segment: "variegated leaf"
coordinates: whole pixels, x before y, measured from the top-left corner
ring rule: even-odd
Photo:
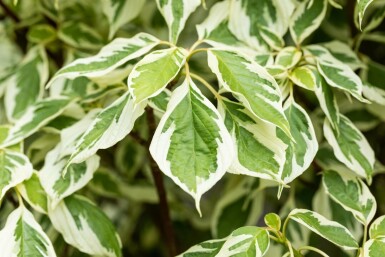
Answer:
[[[24,206],[20,206],[10,214],[4,227],[0,232],[0,247],[2,256],[13,257],[56,257],[56,255],[52,244],[50,240],[36,221],[31,213]]]
[[[370,226],[369,233],[371,239],[384,238],[385,238],[385,215],[381,216],[375,220],[373,222]]]
[[[102,0],[102,10],[108,20],[110,26],[109,35],[109,40],[113,37],[118,29],[138,16],[143,7],[145,3],[145,0]]]
[[[51,25],[45,24],[39,24],[31,26],[28,32],[27,37],[30,42],[42,44],[46,44],[55,40],[56,36],[56,30]]]
[[[32,176],[33,172],[33,168],[28,158],[24,154],[10,150],[6,150],[0,149],[0,201],[9,189],[14,187],[18,184],[28,179]]]
[[[68,98],[61,97],[59,98],[47,98],[36,103],[30,106],[24,113],[15,123],[11,128],[8,133],[7,138],[2,142],[0,142],[0,146],[7,146],[15,144],[26,138],[31,135],[37,131],[42,127],[61,114],[65,109],[71,102]]]
[[[342,62],[337,59],[325,48],[319,45],[312,45],[306,47],[306,52],[310,52],[310,54],[315,56],[317,60],[317,66],[319,71],[329,85],[346,91],[359,100],[363,102],[367,102],[362,96],[362,89],[363,85],[361,80],[348,65]]]
[[[289,77],[292,82],[296,85],[306,89],[314,91],[316,88],[317,83],[320,82],[317,80],[321,77],[317,77],[317,73],[318,73],[314,67],[309,65],[304,65],[295,68],[289,73]]]
[[[70,156],[60,157],[62,145],[60,143],[46,155],[44,165],[38,174],[42,185],[50,200],[51,207],[54,208],[61,200],[82,188],[92,179],[94,173],[99,166],[100,158],[96,154],[88,158],[83,162],[79,163],[73,163],[66,167],[69,157]]]
[[[46,193],[41,185],[38,174],[35,172],[30,178],[17,186],[18,193],[19,192],[22,196],[24,200],[25,200],[37,211],[44,214],[47,214],[48,208],[47,209],[48,204],[47,203],[48,199]]]
[[[140,33],[129,39],[123,38],[118,38],[102,48],[98,54],[94,56],[78,59],[60,69],[47,85],[50,86],[55,79],[59,77],[74,78],[81,76],[85,76],[90,78],[95,77],[100,77],[107,74],[118,67],[131,60],[139,57],[145,54],[159,43],[158,39],[146,33]]]
[[[117,234],[113,225],[106,215],[96,206],[87,199],[86,198],[74,195],[76,196],[69,196],[59,203],[56,208],[49,210],[48,214],[55,229],[61,233],[64,239],[68,244],[72,245],[81,251],[88,254],[93,255],[111,257],[121,257],[121,242],[119,237]]]
[[[277,231],[280,231],[281,225],[281,220],[279,216],[277,214],[273,213],[267,213],[269,214],[265,215],[264,220],[267,226]]]
[[[363,89],[363,95],[369,100],[382,105],[385,105],[385,85],[383,82],[383,74],[385,74],[385,66],[379,63],[369,60],[367,64],[367,69],[362,69],[361,76],[364,82],[365,81]]]
[[[360,68],[363,68],[364,66],[362,62],[358,57],[356,53],[352,50],[350,46],[343,42],[334,40],[327,43],[321,44],[326,48],[327,48],[332,55],[337,59],[343,63],[349,66],[352,70],[356,70]]]
[[[24,113],[26,109],[37,101],[42,98],[44,90],[44,86],[48,78],[48,60],[44,49],[40,46],[35,46],[37,47],[31,48],[13,75],[4,82],[6,85],[6,89],[4,101],[6,109],[6,113],[9,120],[17,120]]]
[[[254,116],[250,111],[240,104],[229,100],[225,98],[221,98],[218,105],[219,112],[223,118],[226,126],[233,138],[233,141],[236,148],[236,156],[228,171],[235,174],[241,174],[273,180],[283,183],[281,180],[281,175],[285,160],[285,152],[287,145],[277,137],[277,127],[261,120]]]
[[[356,12],[358,16],[358,21],[360,30],[362,27],[362,23],[364,16],[365,12],[368,7],[373,1],[374,0],[357,0],[356,11]]]
[[[277,134],[279,138],[285,142],[288,146],[286,150],[286,161],[281,176],[282,181],[286,184],[289,183],[306,171],[312,162],[318,150],[318,144],[313,125],[306,111],[290,97],[285,103],[284,106],[285,114],[289,122],[291,131],[294,141],[289,138],[279,130]]]
[[[363,251],[363,257],[381,257],[384,255],[385,249],[385,238],[379,238],[377,239],[371,239],[365,243]]]
[[[274,79],[268,74],[266,70],[255,62],[239,54],[230,51],[222,50],[208,50],[208,62],[211,69],[216,75],[221,85],[227,90],[234,93],[244,105],[255,115],[259,118],[280,127],[286,134],[290,135],[290,130],[288,122],[283,113],[281,94],[278,86]]]
[[[201,0],[156,0],[159,9],[165,19],[169,29],[169,40],[174,43],[176,43],[180,34],[183,29],[188,18],[196,9],[201,3]]]
[[[326,118],[325,120],[323,129],[325,137],[334,150],[334,153],[337,159],[343,163],[359,176],[365,178],[370,184],[375,158],[373,150],[362,133],[361,133],[347,117],[340,115],[340,120],[338,129],[339,133],[331,126],[330,122]]]
[[[201,196],[213,186],[225,174],[233,159],[234,153],[232,140],[223,123],[218,112],[212,104],[199,90],[190,77],[187,77],[181,86],[176,89],[172,95],[166,111],[159,124],[153,137],[150,147],[151,154],[161,170],[175,182],[179,186],[188,193],[195,199],[197,211],[200,212],[199,204]]]
[[[282,67],[286,69],[290,69],[296,65],[300,60],[302,56],[302,52],[296,48],[294,47],[286,47],[282,49],[278,54],[275,61],[275,65],[281,66]]]
[[[327,0],[305,0],[298,6],[291,18],[290,27],[290,33],[293,39],[298,46],[312,33],[320,26],[325,16],[328,4]]]
[[[82,49],[99,49],[103,44],[103,39],[100,34],[96,30],[81,22],[68,21],[63,23],[60,27],[58,31],[58,37],[64,42],[74,47]]]
[[[344,173],[342,174],[330,170],[323,172],[323,185],[326,191],[331,198],[339,204],[346,210],[350,212],[354,215],[357,220],[366,225],[372,220],[375,214],[377,205],[374,197],[371,193],[368,187],[358,178],[349,174]]]
[[[132,129],[137,118],[143,114],[146,101],[136,105],[130,94],[127,92],[110,105],[101,111],[90,125],[88,129],[77,142],[75,150],[68,161],[68,164],[73,163],[78,163],[82,162],[97,152],[97,150],[109,148],[124,138]]]
[[[186,61],[187,51],[182,48],[173,47],[168,49],[154,51],[147,55],[140,61],[135,66],[129,76],[127,84],[130,92],[135,102],[139,103],[158,94],[176,77]]]
[[[157,111],[161,112],[162,114],[166,111],[168,102],[169,102],[171,94],[171,91],[166,88],[156,96],[151,98],[150,98],[148,103],[150,107]]]
[[[358,244],[347,228],[336,222],[327,219],[321,215],[315,212],[309,210],[301,209],[295,209],[291,211],[288,218],[289,218],[305,226],[315,233],[319,235],[329,241],[345,249],[350,250],[356,249],[359,247]]]
[[[243,227],[239,228],[231,233],[227,238],[207,241],[192,247],[177,257],[191,257],[195,256],[206,257],[214,257],[247,256],[251,256],[260,257],[264,256],[268,249],[270,244],[270,241],[267,230],[257,227],[253,227]]]
[[[368,32],[377,28],[383,21],[385,17],[385,4],[382,4],[384,5],[378,7],[375,11],[373,15],[371,15],[370,19],[368,22],[368,24],[366,24],[363,30],[366,32]]]

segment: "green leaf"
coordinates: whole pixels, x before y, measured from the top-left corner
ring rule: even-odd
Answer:
[[[368,22],[365,26],[363,30],[366,32],[372,31],[373,30],[380,26],[383,21],[385,17],[385,6],[383,3],[383,5],[377,8],[371,16],[369,21]]]
[[[374,197],[371,193],[368,187],[358,178],[349,174],[340,174],[334,171],[323,171],[323,185],[326,191],[331,198],[339,204],[346,210],[352,213],[358,221],[365,225],[369,224],[373,218],[375,214],[377,205]]]
[[[85,49],[99,49],[103,44],[103,39],[99,33],[96,30],[81,22],[68,21],[63,23],[60,27],[58,31],[58,37],[64,42],[76,48]]]
[[[56,32],[54,28],[50,25],[46,24],[36,24],[38,25],[31,26],[28,32],[27,37],[30,42],[37,43],[46,44],[55,40],[56,36]]]
[[[13,151],[0,149],[0,201],[4,196],[9,189],[14,187],[25,180],[29,179],[33,173],[33,169],[32,165],[29,160],[24,154]]]
[[[275,126],[259,119],[255,116],[241,104],[229,100],[225,98],[221,98],[218,104],[218,109],[225,122],[226,127],[232,136],[234,144],[236,147],[236,157],[233,162],[228,171],[235,174],[241,174],[273,180],[283,183],[281,180],[281,175],[285,159],[285,150],[288,146],[277,137],[277,132],[279,129]]]
[[[2,256],[29,257],[31,256],[36,257],[56,257],[55,251],[51,242],[47,235],[43,231],[39,224],[35,220],[32,214],[24,206],[20,206],[10,214],[4,227],[0,232],[0,248],[2,252]]]
[[[102,48],[98,54],[94,56],[78,59],[60,69],[51,80],[47,87],[51,85],[55,79],[59,77],[74,78],[81,76],[85,76],[90,78],[95,77],[100,77],[107,74],[127,62],[143,55],[159,44],[159,40],[151,35],[144,33],[140,33],[129,39],[123,38],[118,38]]]
[[[277,231],[279,231],[281,227],[281,220],[279,216],[277,214],[273,213],[269,213],[265,215],[264,220],[267,226],[268,226],[273,229]]]
[[[337,159],[343,163],[359,176],[365,178],[370,184],[375,159],[374,152],[364,136],[347,117],[340,115],[340,120],[338,129],[339,133],[334,129],[332,127],[329,121],[326,118],[323,127],[325,137],[334,150],[334,153]]]
[[[382,105],[385,105],[385,86],[383,82],[383,74],[385,74],[385,66],[379,63],[369,60],[367,64],[367,69],[362,70],[361,75],[363,81],[365,81],[363,89],[363,95],[369,100]]]
[[[294,141],[287,137],[282,131],[278,131],[278,137],[285,142],[288,146],[286,150],[286,161],[281,176],[282,179],[285,184],[289,183],[306,171],[312,162],[318,150],[318,144],[313,125],[306,111],[290,97],[285,103],[284,106],[285,114],[289,122],[291,131]]]
[[[279,51],[279,52],[276,58],[275,63],[277,65],[282,67],[286,69],[290,69],[294,67],[300,60],[302,56],[302,52],[297,49],[298,48],[292,47],[286,47]]]
[[[306,89],[314,91],[316,87],[319,82],[318,79],[321,78],[317,76],[318,71],[317,73],[316,69],[309,65],[303,65],[305,66],[301,66],[294,68],[291,73],[290,71],[289,77],[292,82],[296,85]]]
[[[143,114],[146,103],[135,104],[130,94],[127,92],[110,105],[101,111],[96,117],[87,130],[77,142],[75,150],[68,161],[68,164],[73,163],[78,163],[82,162],[97,152],[97,150],[109,148],[124,138],[132,129],[136,119]]]
[[[295,43],[299,45],[312,33],[320,26],[325,16],[328,4],[327,0],[316,0],[318,1],[310,0],[305,0],[298,6],[291,18],[290,25],[290,33]]]
[[[118,29],[132,20],[139,15],[142,10],[146,0],[102,0],[102,10],[104,14],[107,18],[110,26],[109,35],[109,40],[113,37]]]
[[[190,77],[187,77],[181,86],[176,89],[172,95],[166,111],[159,124],[153,137],[150,147],[151,154],[161,170],[175,182],[179,186],[188,193],[195,199],[197,211],[200,212],[199,202],[202,195],[212,187],[226,172],[232,161],[234,155],[233,144],[232,140],[223,123],[218,112],[213,105],[199,90]]]
[[[367,8],[373,1],[374,0],[357,0],[356,10],[358,15],[359,28],[361,29],[362,27],[362,23],[364,16],[365,12]]]
[[[371,239],[384,238],[385,238],[385,217],[384,215],[379,217],[375,220],[373,222],[370,226],[369,233]]]
[[[352,70],[356,70],[360,68],[364,68],[364,66],[362,62],[358,57],[357,55],[348,44],[335,40],[322,44],[333,56],[341,62],[349,66]]]
[[[19,119],[15,123],[11,128],[8,133],[8,135],[4,141],[0,142],[0,146],[9,146],[17,143],[28,137],[50,122],[52,120],[61,114],[71,102],[68,98],[61,97],[59,98],[47,98],[43,100],[37,102],[29,107]]]
[[[130,92],[135,102],[139,103],[158,94],[176,77],[186,61],[187,51],[182,48],[173,47],[168,49],[154,51],[147,55],[140,61],[135,66],[129,76],[127,84]]]
[[[48,78],[48,61],[44,48],[39,46],[30,49],[13,75],[5,81],[6,87],[5,97],[4,100],[6,113],[9,120],[14,121],[21,117],[28,107],[32,105],[43,97],[44,90],[44,86]]]
[[[382,257],[385,251],[385,238],[382,238],[378,239],[372,239],[366,242],[364,246],[363,253],[364,251],[364,257]]]
[[[177,257],[191,257],[195,256],[204,257],[214,257],[219,256],[223,257],[238,256],[250,256],[261,257],[265,255],[269,247],[270,243],[268,232],[264,229],[257,227],[242,227],[237,229],[230,234],[227,238],[207,241],[192,247],[182,254]]]
[[[317,234],[329,241],[345,249],[350,250],[356,249],[359,247],[358,244],[349,231],[345,227],[338,223],[327,219],[321,215],[315,212],[303,209],[295,209],[291,211],[288,218],[289,218],[305,226],[312,231]]]
[[[87,199],[86,198],[74,195],[76,196],[69,196],[59,203],[56,208],[50,209],[48,214],[56,230],[60,232],[67,243],[75,247],[81,251],[90,255],[104,256],[109,257],[121,257],[121,243],[113,225],[106,215],[96,206]]]
[[[167,24],[169,29],[169,41],[175,44],[178,40],[179,35],[183,29],[188,18],[196,9],[201,3],[201,0],[156,0],[157,5]]]
[[[37,173],[33,173],[33,175],[27,180],[17,186],[17,190],[28,203],[37,211],[44,214],[47,214],[48,208],[47,209],[48,204],[47,201],[48,201],[46,193],[41,185],[39,178]]]
[[[349,66],[335,58],[327,49],[321,46],[317,45],[306,46],[306,52],[310,52],[310,54],[315,56],[317,60],[317,64],[318,70],[330,86],[338,88],[343,90],[349,93],[356,98],[363,102],[367,102],[362,96],[362,89],[363,85],[361,80]]]
[[[288,122],[283,113],[281,94],[278,86],[274,79],[268,74],[266,70],[255,62],[244,57],[239,54],[230,51],[222,50],[208,50],[208,62],[211,69],[216,75],[221,85],[227,90],[235,94],[242,103],[255,115],[259,118],[275,125],[282,129],[288,135],[290,135],[290,130]]]
[[[166,88],[157,95],[156,96],[149,99],[149,106],[155,110],[156,110],[162,113],[162,114],[166,111],[168,102],[169,102],[171,94],[171,91]]]

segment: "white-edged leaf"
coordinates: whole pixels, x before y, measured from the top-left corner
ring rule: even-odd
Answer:
[[[106,215],[96,206],[87,199],[86,198],[74,195],[76,196],[69,196],[59,203],[55,209],[49,209],[48,214],[56,230],[60,232],[67,243],[75,247],[81,251],[88,254],[93,255],[111,257],[121,257],[121,242],[119,237],[117,234],[113,225]]]
[[[10,214],[4,227],[0,232],[0,247],[2,256],[13,257],[56,257],[56,255],[52,243],[41,227],[36,221],[31,213],[24,206],[20,206]]]
[[[233,143],[231,137],[222,121],[218,112],[213,105],[199,90],[190,77],[187,77],[181,86],[176,89],[172,95],[166,111],[159,124],[153,137],[150,147],[151,154],[164,174],[170,177],[174,182],[195,199],[197,211],[200,212],[199,202],[202,195],[212,187],[225,174],[233,159],[234,155]]]
[[[109,35],[109,40],[113,37],[118,29],[138,16],[143,7],[145,3],[145,0],[102,0],[101,2],[102,6],[102,10],[108,20],[110,26]]]
[[[365,81],[363,89],[363,95],[369,100],[382,105],[385,105],[385,85],[383,81],[383,74],[385,74],[385,66],[379,63],[375,62],[371,60],[368,60],[367,69],[362,69],[361,76],[364,82]]]
[[[40,181],[42,186],[49,197],[51,206],[53,208],[64,198],[72,194],[85,186],[92,178],[94,173],[99,166],[100,156],[94,155],[88,158],[84,162],[78,163],[73,163],[66,167],[69,157],[70,156],[60,157],[62,145],[60,143],[46,155],[44,165],[38,174],[39,174]]]
[[[145,54],[159,43],[159,39],[145,33],[140,33],[129,39],[123,38],[118,38],[102,48],[98,54],[94,56],[78,59],[60,69],[51,80],[47,87],[58,77],[75,78],[81,76],[85,76],[90,78],[95,77],[100,77],[107,74],[130,60],[137,58]]]
[[[67,21],[60,25],[58,32],[58,37],[64,42],[73,47],[83,49],[99,49],[103,44],[103,40],[102,36],[98,32],[98,31],[84,23],[77,21]]]
[[[27,35],[27,39],[32,42],[35,43],[42,44],[46,44],[55,40],[56,36],[56,30],[51,25],[47,24],[38,24],[30,27]]]
[[[0,142],[0,146],[7,146],[15,144],[26,138],[31,135],[37,131],[42,127],[61,114],[65,109],[71,102],[71,100],[67,98],[61,97],[55,98],[47,98],[43,100],[39,101],[28,107],[24,113],[15,123],[11,128],[6,139],[2,142]]]
[[[330,170],[323,172],[323,185],[326,191],[331,198],[339,204],[346,210],[352,213],[358,221],[364,224],[368,225],[373,218],[375,214],[377,205],[374,197],[371,193],[369,189],[362,180],[350,174],[342,173],[341,174],[335,171]]]
[[[276,57],[275,64],[276,65],[280,66],[286,69],[290,69],[296,65],[300,60],[302,56],[302,52],[297,49],[297,48],[288,46],[290,47],[286,47],[281,50]]]
[[[255,62],[237,53],[225,50],[208,50],[208,63],[211,69],[216,75],[221,85],[227,90],[235,94],[242,103],[255,115],[259,118],[280,127],[286,133],[290,136],[290,130],[288,122],[283,113],[281,94],[278,86],[276,82],[266,70]]]
[[[385,251],[385,238],[380,238],[378,239],[371,239],[366,242],[365,241],[363,252],[363,257],[382,257]]]
[[[132,129],[137,118],[143,114],[146,101],[136,105],[130,94],[127,91],[126,93],[113,102],[113,103],[101,111],[96,117],[87,130],[77,142],[75,150],[68,161],[70,163],[78,163],[82,162],[97,152],[97,150],[109,148],[124,138]]]
[[[140,61],[135,66],[129,76],[127,84],[130,92],[135,102],[139,103],[158,94],[176,77],[186,61],[187,51],[182,48],[173,47],[167,49],[154,51],[147,55]]]
[[[356,70],[360,68],[363,68],[364,66],[362,62],[358,57],[356,53],[352,50],[350,46],[340,41],[335,40],[322,44],[322,45],[329,50],[330,53],[337,59],[347,65],[353,70]]]
[[[201,0],[156,0],[157,5],[167,24],[169,29],[169,40],[174,43],[176,43],[180,34],[183,29],[188,18],[196,9],[201,3]]]
[[[48,78],[48,60],[44,48],[41,46],[37,46],[30,49],[13,75],[8,78],[5,82],[6,88],[4,100],[6,113],[9,120],[16,120],[24,113],[27,108],[43,97],[44,90],[44,86]]]
[[[16,186],[18,191],[22,196],[24,200],[25,200],[37,211],[44,214],[47,214],[48,208],[48,200],[47,195],[42,186],[41,185],[39,178],[37,173],[35,172],[29,179],[24,181],[20,184]]]
[[[347,228],[336,222],[327,219],[321,215],[315,212],[309,210],[301,209],[295,209],[291,211],[288,218],[289,218],[305,226],[317,234],[329,241],[345,249],[350,250],[356,249],[359,247],[358,244]]]
[[[369,233],[371,239],[381,238],[385,238],[385,217],[384,215],[379,217],[375,220],[374,220],[370,226]]]
[[[366,25],[365,25],[363,30],[366,32],[368,32],[375,29],[376,28],[382,23],[385,17],[385,4],[382,5],[375,10],[373,15],[371,15],[370,19]]]
[[[365,12],[367,8],[374,0],[357,0],[356,11],[356,12],[358,16],[359,27],[361,30],[362,26],[362,22],[364,17]]]
[[[305,110],[301,106],[296,103],[291,96],[285,103],[284,106],[285,114],[289,122],[291,131],[294,141],[287,137],[282,131],[278,131],[277,136],[288,145],[286,152],[286,161],[281,176],[282,181],[286,184],[289,183],[306,171],[312,162],[318,150],[318,144],[313,125],[309,116]]]
[[[171,94],[171,91],[166,88],[156,96],[151,98],[150,98],[148,103],[150,107],[157,111],[162,113],[162,116],[165,111],[166,111],[168,102],[169,102]]]
[[[310,54],[316,57],[317,61],[317,66],[319,71],[329,85],[343,90],[349,93],[357,99],[363,102],[367,102],[362,96],[362,82],[359,76],[346,64],[337,59],[325,48],[319,45],[311,45],[306,47],[306,52],[310,52]]]
[[[287,145],[277,137],[277,127],[271,124],[261,120],[254,116],[250,111],[240,104],[229,100],[225,98],[220,98],[218,105],[218,109],[225,123],[226,127],[232,136],[236,151],[234,160],[228,171],[235,174],[241,174],[273,180],[283,183],[281,180],[281,175],[285,160],[285,152]]]
[[[261,257],[265,255],[270,245],[270,241],[268,233],[265,229],[262,228],[249,226],[250,227],[243,227],[239,228],[234,231],[227,237],[223,239],[212,240],[204,242],[192,247],[182,254],[178,255],[178,257],[189,257],[193,256],[206,257],[217,257],[246,256],[250,256]]]
[[[33,173],[33,169],[32,165],[29,160],[24,154],[10,150],[0,149],[0,201],[9,189],[14,187],[25,180],[29,179]]]
[[[290,33],[295,43],[299,45],[312,33],[320,26],[325,16],[328,4],[327,0],[305,0],[298,6],[291,18],[290,25]]]
[[[365,178],[370,184],[375,160],[374,152],[364,136],[354,125],[348,118],[340,114],[340,121],[339,123],[338,132],[332,127],[329,121],[325,119],[323,128],[325,137],[334,150],[334,153],[337,159],[343,163],[359,176]]]
[[[316,69],[315,68],[309,65],[305,65],[297,67],[296,67],[289,73],[289,77],[292,82],[296,85],[306,89],[314,91],[316,87],[318,80],[317,82]]]

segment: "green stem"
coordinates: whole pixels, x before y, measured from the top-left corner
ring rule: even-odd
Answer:
[[[309,250],[317,253],[322,256],[326,257],[330,257],[327,254],[320,250],[314,247],[310,246],[304,246],[298,249],[300,253],[303,250]]]
[[[218,94],[217,90],[216,90],[204,79],[198,75],[193,73],[189,73],[190,76],[195,79],[202,83],[217,99],[219,99],[222,97]]]
[[[366,222],[364,226],[364,231],[362,245],[362,254],[360,255],[365,256],[364,251],[364,246],[367,240],[368,229],[368,225]]]

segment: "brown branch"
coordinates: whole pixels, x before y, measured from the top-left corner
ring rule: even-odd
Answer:
[[[20,20],[18,16],[4,3],[3,4],[3,0],[0,0],[0,6],[3,10],[6,15],[10,17],[13,21],[17,23],[21,21]]]
[[[175,236],[173,227],[172,222],[170,217],[169,204],[168,206],[166,191],[164,186],[162,173],[154,159],[152,157],[148,149],[154,133],[157,127],[153,110],[152,108],[147,107],[146,110],[147,119],[149,130],[149,138],[147,142],[147,150],[148,156],[150,160],[150,164],[154,181],[159,199],[159,204],[163,230],[168,251],[170,257],[176,256],[177,252]]]

